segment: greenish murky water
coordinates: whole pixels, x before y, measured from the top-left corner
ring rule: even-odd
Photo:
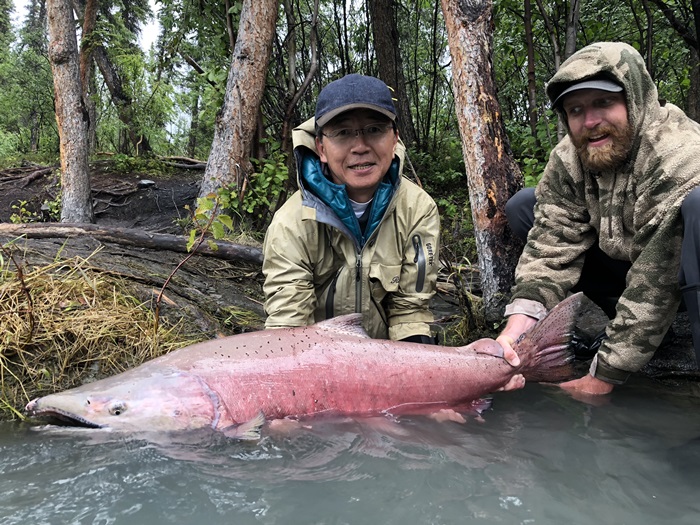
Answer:
[[[321,421],[313,429],[266,436],[256,445],[232,442],[218,436],[190,436],[189,442],[171,443],[109,437],[95,432],[47,433],[16,424],[0,424],[0,524],[114,524],[484,524],[696,524],[700,522],[700,386],[671,387],[639,379],[615,391],[607,404],[592,406],[575,401],[554,387],[528,385],[524,390],[498,394],[481,422],[471,418],[466,424],[440,423],[423,418],[405,418],[395,425],[385,421]]]

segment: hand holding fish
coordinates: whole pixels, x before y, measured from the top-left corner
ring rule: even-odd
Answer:
[[[614,385],[596,378],[589,374],[586,375],[586,376],[562,383],[558,386],[572,394],[576,393],[592,395],[603,395],[608,394],[613,391]]]
[[[535,318],[522,314],[514,314],[509,317],[506,326],[500,335],[496,339],[503,349],[504,353],[503,358],[513,367],[520,365],[520,359],[513,348],[520,335],[526,332],[538,322]]]
[[[500,344],[503,349],[503,358],[512,366],[517,366],[520,364],[520,360],[517,354],[513,348],[513,346],[515,343],[515,339],[508,335],[502,334],[495,339]]]

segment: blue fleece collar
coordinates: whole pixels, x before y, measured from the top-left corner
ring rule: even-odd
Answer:
[[[323,165],[317,155],[306,148],[297,148],[300,170],[300,182],[332,210],[353,235],[362,248],[380,222],[400,182],[399,169],[399,159],[395,157],[384,179],[379,185],[375,193],[371,207],[370,216],[364,234],[360,229],[359,223],[354,213],[344,184],[340,185],[333,182],[325,175]]]

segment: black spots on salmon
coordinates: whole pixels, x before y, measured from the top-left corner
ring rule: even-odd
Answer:
[[[292,391],[292,396],[295,397],[296,395],[294,388]]]

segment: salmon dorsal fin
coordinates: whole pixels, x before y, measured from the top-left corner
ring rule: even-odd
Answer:
[[[343,315],[322,321],[314,325],[317,329],[351,336],[366,338],[370,338],[362,326],[362,314],[356,313]]]

